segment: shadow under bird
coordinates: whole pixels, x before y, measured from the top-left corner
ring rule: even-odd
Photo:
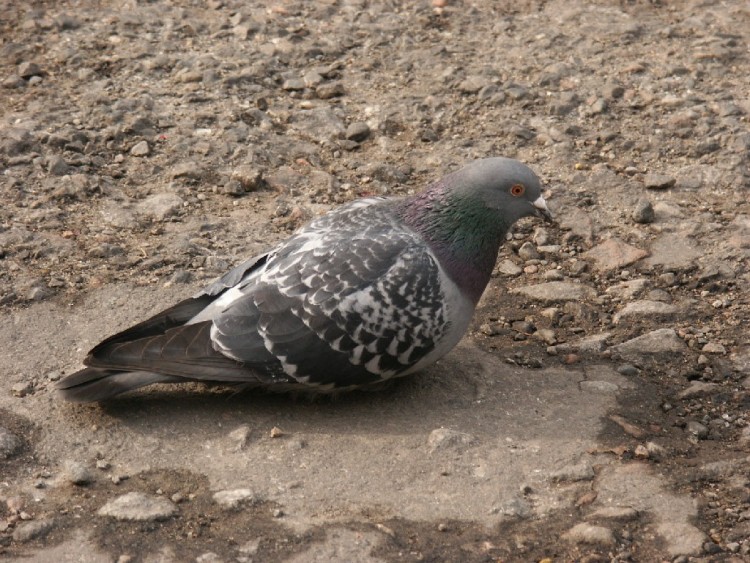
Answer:
[[[458,343],[468,327],[475,308],[490,278],[500,247],[512,225],[522,217],[535,215],[551,221],[538,177],[527,166],[515,160],[497,157],[478,160],[435,182],[417,195],[399,198],[369,198],[356,200],[310,222],[278,246],[237,266],[195,296],[97,344],[85,358],[85,368],[64,378],[56,386],[65,399],[78,402],[100,401],[149,384],[195,381],[285,390],[332,391],[364,387],[418,371],[442,357]]]

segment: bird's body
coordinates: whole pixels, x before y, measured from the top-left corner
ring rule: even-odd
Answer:
[[[200,381],[265,387],[269,389],[327,391],[363,387],[412,373],[436,361],[456,345],[468,327],[477,302],[489,280],[501,242],[517,218],[536,213],[548,216],[535,174],[517,161],[497,158],[481,160],[429,186],[423,193],[407,198],[370,198],[358,200],[316,219],[269,252],[244,262],[195,296],[97,345],[88,355],[85,368],[63,379],[58,386],[65,398],[75,401],[97,401],[152,383]]]

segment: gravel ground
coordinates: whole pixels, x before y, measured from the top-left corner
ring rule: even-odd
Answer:
[[[468,2],[159,0],[23,2],[0,1],[0,364],[0,556],[27,561],[569,561],[750,561],[750,335],[750,5],[745,1]],[[313,216],[359,196],[407,194],[476,157],[518,157],[544,177],[557,226],[522,221],[499,257],[497,269],[464,344],[434,371],[382,392],[317,402],[284,397],[246,396],[199,388],[148,392],[104,406],[70,406],[54,398],[53,382],[78,368],[88,346],[188,294],[243,258],[268,248]]]

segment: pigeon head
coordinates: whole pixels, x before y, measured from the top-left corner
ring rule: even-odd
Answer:
[[[539,179],[533,171],[522,163],[512,159],[496,157],[478,160],[430,185],[425,191],[405,201],[403,216],[406,223],[422,234],[449,276],[477,303],[491,276],[500,246],[509,230],[518,219],[528,216],[537,216],[549,221],[553,220],[543,197]]]
[[[496,213],[499,222],[509,227],[519,219],[528,216],[537,216],[552,222],[551,214],[542,195],[542,188],[538,177],[530,168],[518,161],[506,158],[497,157],[478,160],[445,178],[443,182],[454,193],[453,197],[463,200],[467,206],[472,205],[486,208],[487,211]]]

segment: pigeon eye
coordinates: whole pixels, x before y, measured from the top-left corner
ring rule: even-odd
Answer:
[[[511,187],[510,192],[512,195],[517,197],[523,195],[525,191],[525,186],[521,184],[516,184]]]

